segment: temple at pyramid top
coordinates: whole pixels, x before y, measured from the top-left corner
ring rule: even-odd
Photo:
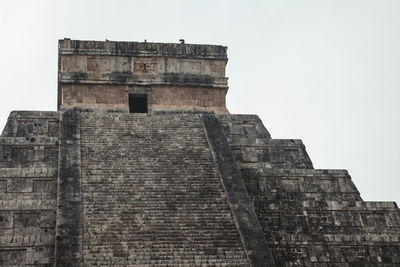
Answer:
[[[124,42],[104,41],[83,41],[67,39],[59,40],[58,79],[58,110],[74,107],[81,107],[93,109],[114,109],[137,113],[150,113],[160,111],[180,111],[211,112],[219,114],[225,114],[229,113],[226,107],[225,98],[228,88],[227,78],[224,73],[227,61],[227,47],[216,45],[205,45],[178,43]]]

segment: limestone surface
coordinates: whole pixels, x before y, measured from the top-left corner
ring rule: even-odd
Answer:
[[[391,267],[400,266],[400,211],[395,202],[364,202],[346,170],[315,170],[301,139],[273,139],[257,115],[230,115],[225,106],[225,95],[228,88],[225,75],[226,47],[209,45],[167,44],[156,43],[79,41],[64,39],[59,42],[59,112],[13,111],[0,137],[0,266],[322,266],[382,266]]]
[[[207,126],[204,121],[204,115],[167,113],[159,114],[133,114],[121,112],[103,112],[77,109],[58,112],[12,112],[0,140],[0,189],[2,193],[0,201],[0,266],[96,266],[100,265],[127,266],[236,266],[400,266],[400,211],[394,202],[364,202],[346,170],[318,170],[313,168],[304,146],[300,140],[277,140],[272,138],[256,115],[206,115],[214,121]],[[74,125],[79,126],[79,136],[73,131],[69,137],[60,133]],[[223,134],[210,133],[210,126],[223,128]],[[72,207],[70,215],[65,217],[65,207]],[[67,112],[75,112],[70,121],[66,120]],[[66,224],[72,232],[63,236]],[[80,173],[66,172],[78,167]],[[73,153],[80,153],[77,159]]]
[[[97,41],[84,41],[64,39],[59,41],[58,88],[58,108],[63,109],[77,107],[89,107],[93,109],[116,109],[129,111],[129,95],[147,95],[149,112],[164,110],[192,110],[212,112],[223,114],[228,113],[225,103],[225,96],[228,90],[227,78],[225,74],[225,68],[227,61],[227,47],[214,45],[177,44],[169,43],[127,42]]]

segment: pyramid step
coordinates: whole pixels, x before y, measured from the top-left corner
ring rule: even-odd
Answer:
[[[396,267],[400,265],[400,246],[386,245],[335,245],[331,244],[327,245],[301,244],[287,245],[283,244],[273,246],[273,252],[278,262],[283,266],[306,266],[339,267],[352,267],[356,266],[371,267],[379,266],[392,267]]]
[[[320,201],[277,200],[272,200],[267,197],[255,197],[254,201],[258,217],[267,240],[271,241],[275,250],[277,261],[291,259],[290,262],[303,262],[307,266],[314,262],[320,262],[325,256],[325,262],[352,262],[356,261],[375,262],[369,257],[374,255],[376,262],[386,262],[393,263],[393,260],[400,260],[400,212],[395,202],[335,201],[326,200]],[[367,257],[358,256],[351,258],[361,248],[367,252]],[[335,255],[340,258],[335,260],[331,259],[326,259]],[[286,259],[281,258],[282,254],[285,247]],[[318,250],[325,247],[324,252]],[[315,257],[320,254],[321,258]],[[353,249],[355,253],[350,253]]]
[[[395,247],[398,246],[400,247],[400,232],[386,233],[370,233],[366,232],[362,233],[352,233],[342,234],[314,232],[312,233],[287,233],[283,231],[281,232],[275,231],[272,235],[267,235],[269,240],[274,244],[301,245],[337,245],[366,246],[373,245],[391,245]]]
[[[55,209],[56,199],[57,168],[49,168],[0,168],[0,210],[40,210]]]
[[[59,112],[29,111],[13,111],[8,118],[6,125],[3,131],[2,136],[13,137],[22,137],[43,136],[47,136],[58,137],[58,130]]]
[[[226,137],[230,138],[234,136],[239,136],[254,137],[270,139],[271,137],[269,133],[262,123],[261,119],[256,115],[217,115],[224,129]]]
[[[299,201],[312,200],[361,200],[359,193],[352,181],[350,176],[346,170],[326,170],[304,169],[273,169],[264,167],[262,168],[242,168],[241,171],[243,180],[250,195],[255,197],[260,196],[268,196],[269,199],[295,199]]]
[[[270,163],[273,168],[314,168],[301,140],[291,139],[271,139],[270,135],[263,125],[258,116],[254,115],[218,115],[224,127],[225,134],[232,151],[237,161],[241,163],[250,163],[265,162]]]
[[[58,137],[39,136],[25,137],[9,137],[1,136],[0,139],[0,146],[58,146]]]
[[[35,168],[56,167],[58,158],[58,137],[31,136],[33,137],[0,137],[0,168],[16,168],[20,167],[24,168],[28,167]]]
[[[370,201],[349,201],[327,200],[319,200],[321,201],[309,200],[302,201],[296,200],[283,199],[277,200],[271,200],[267,197],[263,196],[257,196],[253,198],[253,202],[258,202],[262,205],[266,205],[271,210],[279,210],[283,208],[288,209],[296,209],[313,210],[336,211],[344,210],[365,211],[400,211],[396,203],[394,202],[388,202],[384,201],[380,202]]]
[[[57,172],[58,172],[57,168],[51,167],[48,168],[46,167],[42,168],[0,168],[0,179],[9,178],[45,178],[47,177],[52,178],[56,178],[57,176]]]
[[[281,209],[280,211],[272,210],[264,210],[260,207],[256,207],[257,214],[266,234],[272,232],[276,231],[284,233],[304,233],[311,236],[315,234],[350,234],[387,233],[396,234],[400,233],[400,228],[399,211],[376,212],[378,211],[358,212],[345,210],[341,211],[305,211],[300,210],[294,211]]]
[[[301,168],[312,169],[313,167],[312,163],[301,140],[291,139],[277,139],[255,138],[249,138],[241,136],[236,136],[234,137],[228,138],[229,144],[234,155],[237,161],[242,164],[253,163],[269,163],[274,168],[295,168],[293,169]]]
[[[352,201],[289,201],[285,200],[281,201],[273,201],[256,198],[254,202],[258,212],[259,218],[268,218],[273,214],[279,215],[279,217],[288,216],[288,218],[283,220],[289,222],[293,219],[294,224],[298,221],[301,223],[306,222],[306,224],[312,223],[317,226],[321,226],[326,225],[334,227],[352,226],[369,227],[379,227],[378,231],[394,228],[400,228],[400,211],[397,207],[396,203],[392,202],[374,202]]]

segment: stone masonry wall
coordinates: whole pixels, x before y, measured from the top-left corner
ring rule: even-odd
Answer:
[[[225,127],[225,132],[238,163],[247,190],[254,203],[255,210],[267,241],[278,266],[400,266],[400,211],[394,202],[364,202],[346,170],[315,170],[300,141],[270,139],[269,133],[265,129],[257,116],[219,116]]]
[[[69,145],[74,159],[81,158],[79,167],[64,154],[59,157],[60,112],[12,112],[0,139],[0,266],[54,266],[55,252],[58,166],[60,157],[65,159],[66,173],[62,174],[67,190],[62,191],[72,202],[81,201],[82,212],[72,209],[82,215],[82,221],[77,220],[77,214],[68,217],[78,228],[72,230],[72,234],[77,234],[76,244],[83,253],[76,253],[76,262],[85,266],[111,265],[136,266],[170,265],[247,266],[264,258],[277,266],[400,266],[400,211],[394,202],[364,202],[346,170],[315,170],[301,140],[277,140],[272,138],[256,115],[236,115],[142,114],[73,111],[79,113],[80,120],[69,116],[69,123],[80,128],[80,134],[72,130],[69,137],[80,142],[71,143],[69,139],[63,139],[63,148]],[[81,174],[80,184],[68,186],[70,175],[69,160]],[[214,124],[206,124],[204,118],[214,118],[215,124],[220,121],[226,136],[226,145]],[[251,233],[262,231],[265,239],[254,238],[254,245],[250,241]],[[260,253],[262,241],[268,248],[263,255],[254,255],[249,252]],[[68,216],[60,216],[57,227],[65,225]],[[58,246],[58,256],[63,255],[63,246]],[[258,225],[257,229],[245,229],[250,225]],[[63,124],[63,131],[69,132],[69,126]],[[68,235],[63,235],[64,240],[69,247]],[[83,192],[69,191],[78,188]]]
[[[83,261],[85,266],[101,265],[146,266],[191,266],[195,265],[212,266],[248,266],[248,261],[217,170],[199,115],[180,114],[176,115],[162,115],[115,113],[92,113],[81,113],[82,175],[83,242]]]
[[[193,110],[212,111],[223,114],[228,114],[225,104],[225,96],[228,90],[227,77],[225,77],[225,67],[227,62],[226,47],[213,45],[172,44],[125,42],[78,41],[66,39],[59,41],[58,98],[58,109],[72,108],[76,106],[89,108],[129,110],[128,101],[128,94],[133,93],[147,94],[149,100],[148,104],[150,112],[154,110]]]
[[[54,257],[56,202],[57,164],[58,154],[58,112],[12,112],[3,133],[0,138],[0,266],[52,266]]]
[[[226,90],[218,88],[210,89],[186,86],[161,86],[157,85],[142,87],[138,86],[118,85],[104,84],[106,85],[82,84],[65,84],[63,87],[63,102],[62,109],[77,107],[89,107],[93,109],[117,109],[123,111],[129,111],[129,94],[134,93],[143,94],[147,94],[148,108],[149,112],[158,111],[177,111],[186,110],[213,112],[221,114],[226,114],[230,112],[226,109],[225,98]]]

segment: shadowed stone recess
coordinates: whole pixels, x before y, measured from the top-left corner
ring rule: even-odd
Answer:
[[[81,217],[82,213],[81,186],[81,170],[80,137],[80,118],[79,111],[70,109],[60,113],[60,125],[59,142],[60,146],[59,151],[59,169],[57,197],[57,209],[56,240],[55,266],[82,266],[82,221]]]

